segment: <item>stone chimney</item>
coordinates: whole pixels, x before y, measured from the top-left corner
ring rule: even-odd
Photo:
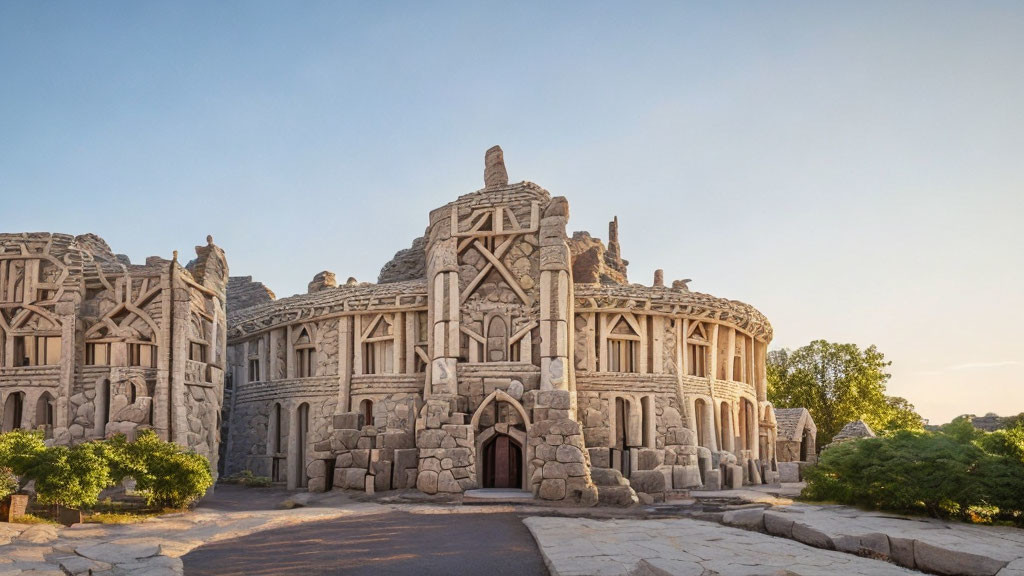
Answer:
[[[500,146],[494,146],[488,150],[485,155],[485,169],[484,176],[486,188],[505,186],[508,184],[508,177],[503,158],[503,152]]]
[[[334,273],[329,271],[322,271],[314,276],[313,280],[308,285],[307,293],[315,293],[329,288],[333,288],[337,286],[336,277]]]

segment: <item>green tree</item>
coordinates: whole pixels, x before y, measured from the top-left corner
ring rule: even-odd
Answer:
[[[854,344],[841,344],[818,340],[796,350],[777,350],[769,352],[767,370],[769,400],[778,408],[804,407],[809,410],[817,427],[820,447],[828,444],[847,422],[862,419],[878,432],[906,429],[918,430],[922,428],[920,417],[909,402],[902,398],[885,396],[886,384],[890,376],[886,371],[891,362],[885,360],[884,355],[873,345],[863,350]]]

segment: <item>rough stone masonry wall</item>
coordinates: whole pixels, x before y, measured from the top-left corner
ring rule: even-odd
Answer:
[[[546,391],[531,391],[524,394],[528,405],[532,404],[533,422],[528,431],[528,447],[526,457],[531,464],[530,489],[534,495],[546,500],[559,501],[589,506],[597,503],[597,489],[591,480],[589,455],[584,446],[582,427],[579,422],[571,418],[570,392],[566,390],[550,390]]]
[[[465,424],[465,414],[451,411],[451,403],[445,400],[433,399],[427,401],[422,410],[416,426],[416,445],[419,450],[419,470],[416,486],[419,490],[428,494],[443,493],[460,493],[477,487],[477,480],[475,460],[475,434],[471,425]]]

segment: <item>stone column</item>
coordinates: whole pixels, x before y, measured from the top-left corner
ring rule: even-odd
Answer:
[[[458,278],[457,247],[456,238],[449,237],[431,244],[427,262],[428,286],[428,300],[432,308],[432,326],[428,348],[431,361],[430,371],[431,375],[430,390],[426,393],[432,396],[453,396],[457,394],[457,363],[460,349],[460,299]]]
[[[153,400],[153,426],[158,436],[165,441],[170,441],[171,413],[170,373],[172,366],[172,329],[173,319],[171,269],[160,276],[161,290],[160,298],[162,315],[160,323],[160,332],[157,338],[157,377]],[[176,266],[172,261],[170,267]]]
[[[286,329],[286,339],[285,343],[286,357],[286,379],[294,379],[296,376],[295,358],[293,342],[293,325],[288,325]]]
[[[54,428],[67,428],[70,423],[70,399],[72,394],[76,360],[75,347],[77,316],[77,306],[74,300],[58,302],[55,308],[61,327],[61,350],[59,384],[60,391],[56,398],[54,420]],[[26,405],[23,409],[23,413],[27,414],[31,408]]]
[[[171,423],[169,431],[169,439],[183,446],[188,446],[189,425],[185,405],[185,397],[186,391],[185,376],[189,347],[188,335],[190,330],[189,319],[191,300],[188,287],[178,277],[180,265],[174,263],[172,275],[172,340],[170,344],[171,349],[172,367],[170,378],[170,403]]]
[[[299,417],[297,408],[289,403],[287,406],[287,412],[289,415],[288,432],[287,453],[287,487],[289,490],[298,488],[299,483],[299,467],[305,464],[297,462],[300,454],[299,437]],[[286,411],[283,404],[282,412]]]
[[[346,413],[350,411],[352,366],[353,320],[351,316],[344,316],[339,319],[338,357],[339,361],[338,371],[339,385],[339,393],[336,413]]]
[[[568,390],[569,352],[569,324],[570,300],[573,296],[571,282],[570,257],[565,230],[569,214],[567,200],[562,197],[555,197],[548,205],[540,222],[540,324],[541,390]]]

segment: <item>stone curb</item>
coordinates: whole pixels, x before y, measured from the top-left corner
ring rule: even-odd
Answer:
[[[793,540],[818,548],[838,551],[873,558],[886,560],[903,567],[946,576],[1015,576],[1020,573],[1015,567],[1003,572],[1010,562],[996,559],[960,550],[946,548],[915,539],[895,537],[883,533],[847,534],[831,535],[793,518],[794,514],[763,509],[748,508],[726,512],[720,516],[720,523],[728,526],[761,532]]]

